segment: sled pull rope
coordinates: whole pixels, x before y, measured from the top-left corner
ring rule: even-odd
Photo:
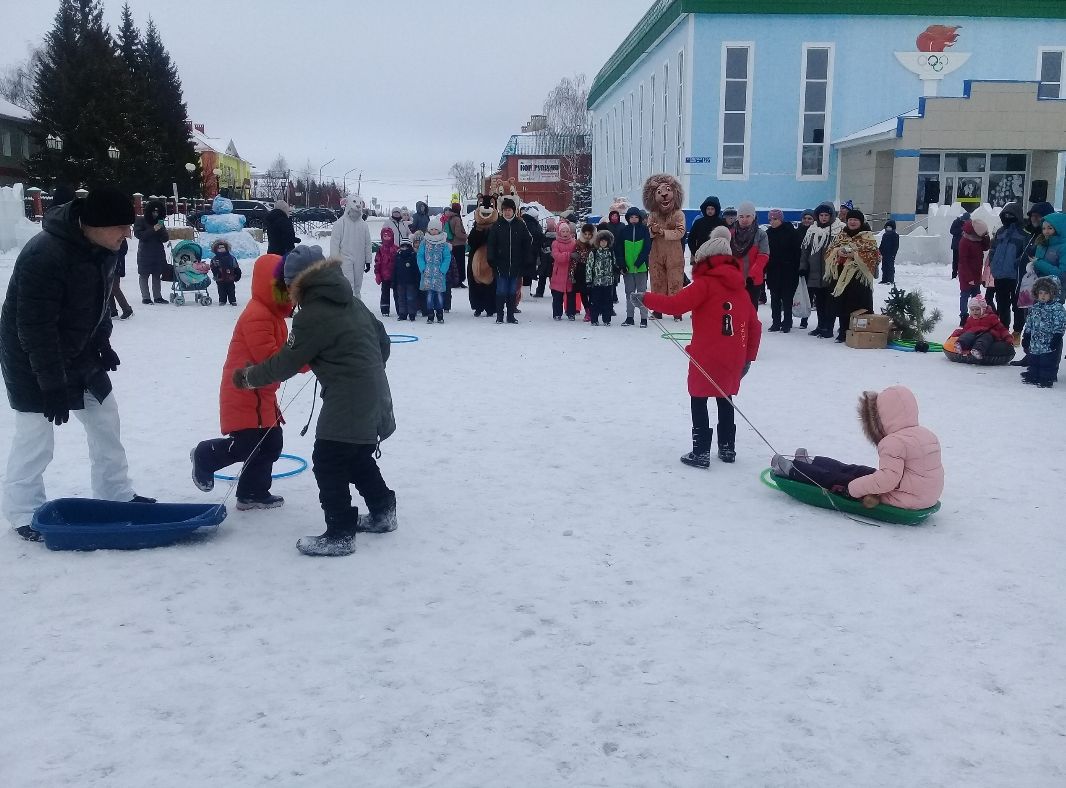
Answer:
[[[253,449],[248,458],[242,465],[240,470],[234,477],[223,499],[218,505],[219,508],[224,507],[226,503],[233,494],[250,460],[255,454],[270,432],[277,427],[280,420],[278,420],[266,430],[260,440]],[[299,389],[287,403],[284,403],[280,410],[283,415],[298,397],[310,382],[313,378],[317,387],[318,381],[315,375],[311,374]]]
[[[691,355],[672,333],[667,331],[663,323],[649,311],[649,315],[666,336],[689,360],[692,365],[712,384],[722,397],[731,401],[734,409],[763,442],[768,446],[772,453],[776,455],[780,453],[746,415],[724,391],[714,378]],[[803,471],[796,469],[798,473],[805,477],[812,485],[820,489],[835,511],[848,519],[860,524],[875,527],[881,527],[878,523],[866,521],[855,517],[840,509],[836,504],[829,490],[816,482]]]

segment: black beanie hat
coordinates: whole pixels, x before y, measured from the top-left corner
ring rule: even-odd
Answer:
[[[133,224],[135,217],[132,198],[117,187],[109,185],[102,185],[93,188],[83,202],[80,219],[84,225],[94,227],[112,227]]]
[[[858,219],[861,225],[864,225],[866,221],[865,216],[861,210],[854,208],[852,208],[847,211],[846,218],[848,220],[854,219]]]

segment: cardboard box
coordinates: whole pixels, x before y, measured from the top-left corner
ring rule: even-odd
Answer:
[[[857,349],[887,349],[890,334],[886,332],[858,331],[847,330],[845,344],[849,347]]]
[[[894,325],[890,317],[883,315],[877,315],[862,310],[852,313],[849,327],[852,331],[859,332],[889,333],[893,330]]]

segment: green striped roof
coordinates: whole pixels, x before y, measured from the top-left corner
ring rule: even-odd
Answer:
[[[1032,18],[1035,24],[1048,19],[1066,19],[1066,0],[1050,0],[1034,3],[1011,0],[939,0],[935,3],[928,0],[867,0],[861,3],[854,0],[746,0],[738,5],[720,0],[657,0],[596,75],[590,90],[588,102],[590,107],[683,15],[689,13],[711,14],[790,15],[925,16],[935,23],[953,17],[983,17]]]

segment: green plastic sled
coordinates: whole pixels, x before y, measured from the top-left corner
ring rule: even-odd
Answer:
[[[774,475],[771,468],[766,468],[761,475],[761,481],[769,487],[782,491],[791,497],[806,504],[830,510],[836,509],[844,513],[889,523],[903,525],[917,525],[922,523],[931,515],[937,512],[942,507],[939,502],[931,507],[917,510],[905,509],[883,504],[867,510],[859,501],[829,493],[816,486],[797,482]]]

